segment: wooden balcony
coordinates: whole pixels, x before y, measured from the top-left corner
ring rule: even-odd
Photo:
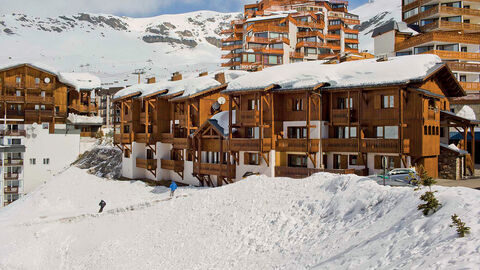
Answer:
[[[242,39],[241,37],[231,36],[230,37],[224,38],[220,41],[225,42],[230,42],[237,41],[241,41]]]
[[[162,143],[171,143],[169,144],[173,143],[173,134],[171,133],[161,133],[159,136],[159,141]]]
[[[236,176],[236,165],[230,165],[228,170],[228,166],[225,164],[219,164],[201,163],[195,162],[193,168],[193,172],[194,174],[203,175],[214,175],[221,176],[234,179]]]
[[[284,50],[282,49],[273,49],[267,48],[263,48],[259,50],[255,49],[253,50],[255,51],[259,51],[265,54],[269,54],[282,55],[284,54]]]
[[[24,96],[6,95],[1,97],[1,100],[10,103],[23,103],[25,102],[25,98]]]
[[[230,143],[230,150],[233,151],[260,151],[260,143],[262,143],[262,140],[258,139],[244,138],[233,138]],[[267,138],[268,139],[263,139],[263,151],[270,151],[272,148],[271,139]]]
[[[462,87],[465,91],[480,91],[480,82],[459,82]]]
[[[332,112],[332,124],[347,124],[353,122],[355,122],[354,115],[355,110],[354,109],[350,109],[350,117],[349,114],[349,110],[347,109],[333,109]]]
[[[88,105],[82,104],[72,104],[68,106],[69,109],[74,110],[81,113],[97,112],[98,108],[94,103]]]
[[[310,153],[319,151],[319,144],[320,140],[318,139],[309,139],[311,140],[303,139],[278,139],[277,142],[276,150],[282,152],[308,152]]]
[[[246,40],[248,42],[265,44],[282,43],[290,44],[290,40],[287,38],[269,38],[252,36],[251,37],[247,37]]]
[[[324,22],[310,22],[298,21],[295,23],[297,27],[302,28],[308,28],[319,29],[323,29],[324,27]]]
[[[140,122],[142,123],[146,123],[146,112],[142,112],[141,114],[140,112]],[[149,112],[148,117],[148,123],[150,123],[154,122],[154,114],[153,112]]]
[[[247,28],[247,32],[248,31],[252,28],[253,32],[269,32],[288,33],[289,31],[289,27],[287,26],[278,26],[270,24],[255,24]]]
[[[4,179],[7,180],[18,180],[19,178],[19,174],[17,173],[5,173],[4,175]]]
[[[84,131],[80,133],[80,137],[87,138],[95,138],[96,136],[96,132],[86,131]]]
[[[342,37],[338,34],[327,34],[326,37],[326,39],[333,40],[340,40],[341,38]]]
[[[157,166],[157,160],[155,159],[145,159],[137,158],[136,161],[136,166],[137,168],[141,168],[149,170],[156,170]]]
[[[5,166],[22,166],[24,163],[23,159],[5,159],[4,162]],[[1,166],[1,162],[0,164]]]
[[[464,23],[460,22],[456,22],[444,21],[440,20],[420,27],[421,32],[427,32],[435,30],[450,31],[464,31],[468,33],[469,32],[471,33],[480,32],[480,24]]]
[[[357,138],[347,139],[331,138],[327,138],[329,139],[322,139],[322,151],[327,152],[358,152],[359,148],[358,147],[358,140]]]
[[[242,56],[242,54],[238,53],[227,53],[229,54],[222,55],[221,58],[224,59],[228,59],[237,58]]]
[[[4,193],[18,193],[19,191],[19,187],[13,187],[5,186],[4,189]]]
[[[400,140],[396,139],[383,139],[370,138],[366,139],[361,139],[361,151],[369,153],[403,153],[407,154],[410,153],[410,139],[404,139],[403,146],[404,144],[403,150],[401,149]]]
[[[179,121],[179,125],[182,127],[186,127],[187,125],[187,115],[185,114],[175,114],[175,120],[178,120]]]
[[[448,60],[457,60],[459,59],[463,60],[480,61],[480,53],[467,52],[451,51],[436,50],[432,50],[424,53],[425,54],[435,54],[439,56],[440,58]]]
[[[401,42],[395,44],[395,50],[397,51],[406,49],[421,45],[427,43],[436,41],[443,42],[449,42],[471,44],[480,44],[480,35],[472,34],[463,34],[455,32],[444,32],[438,31],[440,32],[431,32],[418,35],[409,38]]]
[[[297,32],[297,38],[308,37],[315,37],[317,36],[322,38],[323,40],[325,36],[324,35],[321,31],[300,31],[302,32]]]
[[[234,29],[232,28],[227,28],[229,29],[225,29],[221,30],[220,34],[227,35],[225,34],[230,34],[234,32]]]
[[[161,169],[170,170],[177,172],[183,172],[184,170],[184,161],[176,160],[168,160],[162,159],[161,162]]]
[[[290,52],[290,58],[298,59],[302,59],[306,56],[305,55],[304,53],[296,52]]]
[[[329,46],[327,44],[319,42],[312,42],[302,41],[298,43],[297,42],[296,48],[306,47],[321,48],[329,48]]]
[[[190,137],[186,138],[173,138],[173,148],[178,149],[187,149],[191,148],[191,146],[192,142]]]
[[[26,130],[1,130],[0,133],[1,136],[20,136],[25,137],[26,135]]]
[[[54,98],[52,97],[47,97],[37,96],[27,95],[25,98],[26,103],[44,104],[53,104],[54,102]]]
[[[51,121],[54,115],[53,111],[51,110],[25,110],[25,121],[30,122],[47,122]]]
[[[154,144],[158,141],[157,137],[153,134],[147,133],[149,134],[143,133],[135,133],[135,142],[142,143]]]
[[[224,46],[223,45],[221,49],[223,50],[230,51],[237,49],[241,49],[243,46],[242,44],[238,44],[236,45],[232,45]]]
[[[286,177],[299,179],[308,177],[316,173],[324,172],[342,174],[354,174],[356,170],[352,169],[340,169],[336,170],[332,169],[325,169],[327,170],[310,168],[296,167],[276,166],[275,169],[275,177]]]
[[[133,142],[133,134],[128,133],[126,134],[115,134],[114,137],[114,142],[117,144],[129,144]]]
[[[259,124],[260,118],[260,112],[256,110],[250,110],[246,111],[240,111],[239,115],[240,117],[241,118],[236,120],[238,121],[235,123],[242,123],[243,125],[252,126],[256,126]]]
[[[227,67],[240,66],[241,64],[241,62],[239,61],[228,61],[230,62],[222,63],[221,62],[221,67]]]
[[[412,23],[419,20],[427,18],[433,18],[453,16],[480,16],[480,10],[476,9],[471,9],[454,7],[442,6],[437,5],[427,10],[409,18],[405,20],[408,23]]]

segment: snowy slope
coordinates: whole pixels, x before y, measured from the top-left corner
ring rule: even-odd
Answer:
[[[164,77],[175,71],[190,72],[220,70],[221,51],[218,47],[221,37],[219,33],[233,19],[240,14],[234,13],[221,13],[210,11],[199,11],[197,12],[174,15],[165,15],[149,18],[133,18],[83,13],[79,14],[44,18],[21,14],[0,14],[0,63],[17,62],[38,62],[45,63],[62,71],[73,72],[91,72],[99,76],[104,83],[131,84],[138,78],[130,73],[142,68],[147,72],[146,76],[154,75]]]
[[[471,189],[435,187],[443,207],[431,217],[424,217],[417,209],[420,194],[409,188],[393,188],[380,186],[373,182],[356,176],[340,176],[328,174],[319,174],[303,180],[279,178],[253,177],[235,184],[213,189],[179,188],[173,200],[168,200],[168,191],[164,188],[153,189],[140,183],[105,181],[73,167],[36,191],[0,211],[0,269],[435,269],[476,269],[480,263],[480,232],[479,191]],[[457,238],[454,229],[449,227],[450,216],[456,212],[472,229],[472,234],[465,238]],[[106,213],[96,214],[100,198],[107,202]]]
[[[362,5],[350,11],[354,14],[358,14],[360,18],[361,24],[358,28],[360,30],[359,37],[359,44],[360,50],[367,50],[371,53],[373,53],[374,47],[374,41],[371,37],[374,29],[392,20],[401,21],[401,0],[369,0],[369,2]]]

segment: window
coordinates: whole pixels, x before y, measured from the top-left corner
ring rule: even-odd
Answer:
[[[126,134],[130,133],[130,126],[129,125],[125,125],[124,128],[124,132],[122,133],[128,133]]]
[[[394,108],[394,96],[392,95],[385,95],[387,96],[382,96],[382,108]]]
[[[342,109],[353,108],[353,98],[338,98],[338,103],[337,105],[338,109]]]
[[[16,96],[21,96],[21,91],[19,90],[16,91]]]
[[[459,47],[458,44],[449,44],[447,45],[437,45],[437,50],[451,51],[455,51],[455,52],[459,51]]]
[[[357,127],[351,127],[349,128],[350,134],[350,138],[356,138],[357,136]]]
[[[45,129],[49,129],[49,123],[42,123],[42,128]]]
[[[34,108],[36,109],[34,110],[39,110],[40,109],[40,105],[36,104]]]
[[[288,155],[288,166],[291,167],[302,167],[306,168],[307,166],[307,156],[305,155]]]
[[[428,135],[428,127],[426,126],[424,126],[424,135]]]
[[[44,166],[45,165],[49,165],[49,158],[44,158],[43,161]]]
[[[36,159],[34,158],[30,158],[30,165],[35,165],[36,163]]]
[[[251,99],[249,100],[248,101],[248,105],[247,109],[250,110],[255,110],[256,106],[259,103],[255,101],[257,100]]]
[[[462,82],[466,82],[467,80],[466,75],[460,75],[459,77],[459,81]]]
[[[259,155],[258,153],[245,153],[244,160],[244,164],[247,165],[258,165],[260,164]]]
[[[16,79],[16,84],[19,88],[21,84],[21,80],[22,81],[20,76],[17,76]]]
[[[288,138],[292,138],[297,139],[306,138],[307,136],[307,128],[305,127],[288,127],[287,131],[288,133]]]
[[[303,99],[301,98],[295,98],[297,99],[293,99],[293,106],[292,110],[295,111],[303,111]]]
[[[8,139],[8,144],[11,145],[21,145],[21,139]]]
[[[124,155],[125,158],[130,158],[130,154],[129,150],[125,150]]]
[[[44,99],[45,95],[45,91],[41,91],[41,97],[43,97]]]
[[[414,54],[419,54],[424,53],[430,51],[434,49],[434,46],[423,46],[421,47],[415,47],[414,50]]]
[[[40,83],[40,78],[35,78],[35,86],[38,87],[39,87]]]
[[[384,129],[385,132],[384,137],[386,139],[397,139],[399,138],[398,133],[398,126],[385,126]]]
[[[358,163],[358,156],[356,155],[349,155],[349,165],[357,165]]]
[[[403,19],[406,19],[418,14],[418,8],[414,8],[412,9],[407,11],[403,13]]]
[[[255,128],[251,127],[247,127],[246,130],[246,138],[255,138]]]
[[[377,128],[376,126],[376,130],[377,138],[383,138],[383,128],[382,126],[378,126]]]

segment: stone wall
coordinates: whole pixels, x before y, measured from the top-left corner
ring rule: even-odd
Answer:
[[[444,179],[459,180],[464,177],[463,165],[463,161],[464,157],[460,156],[457,152],[449,150],[441,146],[440,151],[440,155],[438,160],[439,178]]]

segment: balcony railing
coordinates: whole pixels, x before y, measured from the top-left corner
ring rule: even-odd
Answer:
[[[24,130],[1,130],[0,133],[1,136],[20,136],[25,137],[26,135],[26,131]]]
[[[241,64],[241,62],[239,61],[228,61],[230,62],[222,63],[221,62],[221,67],[225,67],[240,66]]]
[[[361,152],[384,153],[410,153],[410,139],[404,139],[403,142],[404,147],[402,151],[399,139],[378,139],[375,138],[371,139],[361,139]]]
[[[155,159],[145,159],[137,158],[136,161],[136,167],[145,169],[150,170],[156,170],[157,166],[157,160]]]
[[[322,38],[322,39],[324,38],[324,34],[320,31],[302,31],[297,33],[297,38],[306,37],[313,37],[317,36]]]
[[[191,148],[191,138],[189,137],[187,138],[173,138],[173,147],[176,149],[187,149]]]
[[[253,29],[254,32],[264,32],[268,31],[269,32],[288,33],[289,31],[289,27],[287,26],[278,26],[270,24],[255,24],[247,28],[247,31]]]
[[[133,134],[128,133],[126,134],[115,134],[114,137],[114,142],[117,144],[128,144],[132,143],[133,139]]]
[[[355,138],[351,139],[327,138],[329,139],[322,139],[322,151],[327,152],[358,152],[359,148],[358,147],[358,139]]]
[[[19,187],[17,186],[14,187],[6,186],[4,188],[4,193],[18,193],[19,191]]]
[[[24,163],[23,159],[5,159],[4,162],[5,166],[20,166],[24,164]],[[1,162],[0,160],[0,164],[1,166]]]
[[[438,21],[430,23],[420,27],[421,32],[428,32],[434,30],[459,30],[477,32],[475,31],[480,31],[480,25],[478,24],[469,23],[455,22],[439,20]]]
[[[25,97],[23,96],[7,95],[5,95],[1,97],[1,100],[7,102],[17,103],[21,103],[25,102]]]
[[[460,82],[460,84],[465,91],[480,91],[480,82]]]
[[[426,43],[435,41],[448,42],[462,43],[471,44],[480,44],[480,35],[472,34],[461,34],[454,32],[439,32],[431,32],[418,35],[409,38],[401,42],[395,44],[395,50],[397,51],[406,49]]]
[[[332,112],[332,123],[347,124],[350,122],[354,122],[354,109],[349,109],[351,110],[345,109],[333,109]],[[349,110],[350,112],[350,118],[349,115]]]
[[[222,46],[221,50],[222,49],[223,50],[232,51],[230,50],[240,49],[242,48],[242,44],[236,44],[238,45],[234,45]]]
[[[146,112],[142,112],[141,114],[140,112],[140,122],[142,123],[146,123]],[[148,117],[149,123],[153,122],[154,120],[154,113],[150,112],[149,111]]]
[[[306,56],[305,55],[304,53],[296,52],[291,52],[290,54],[290,58],[301,59],[302,59]]]
[[[319,22],[311,22],[297,21],[296,23],[297,27],[306,28],[322,29],[324,28],[324,24],[323,22],[317,23]]]
[[[26,121],[32,121],[36,122],[41,121],[39,122],[46,121],[50,121],[53,117],[54,115],[53,110],[25,110],[25,117]]]
[[[252,36],[251,37],[247,37],[246,40],[247,42],[258,43],[268,44],[277,43],[283,43],[290,44],[290,40],[287,38],[269,38]]]
[[[276,166],[275,169],[275,176],[278,177],[302,178],[305,178],[312,175],[316,173],[324,172],[342,174],[354,174],[356,170],[352,169],[326,169],[328,170],[299,167]]]
[[[260,151],[260,144],[262,140],[258,139],[246,138],[233,138],[230,142],[230,147],[231,151]],[[263,148],[264,151],[270,151],[272,148],[271,142],[272,140],[268,138],[267,139],[263,139]]]
[[[200,163],[194,163],[193,170],[194,174],[205,175],[214,175],[221,176],[229,178],[235,178],[236,176],[236,165],[231,165],[229,166],[225,164],[220,164]]]
[[[173,143],[173,134],[171,133],[161,133],[159,136],[159,138],[160,142],[165,143]]]
[[[135,133],[135,141],[139,143],[142,143],[155,144],[157,140],[156,136],[152,134],[139,133]]]
[[[251,125],[255,126],[259,123],[260,119],[260,112],[256,110],[250,110],[246,111],[240,111],[240,114],[239,112],[240,119],[236,119],[239,120],[237,123],[241,123],[247,125]]]
[[[297,43],[296,47],[298,48],[305,47],[324,48],[329,48],[329,46],[327,44],[319,42],[312,42],[302,41],[298,43]]]
[[[450,68],[451,70],[456,71],[475,72],[480,72],[480,64],[473,63],[459,62],[447,62],[447,64]],[[479,44],[480,42],[480,35],[479,37]]]
[[[162,159],[161,162],[161,168],[167,170],[171,170],[177,172],[183,172],[184,170],[184,161],[174,160],[168,160]]]
[[[319,150],[319,139],[309,139],[311,140],[303,139],[280,139],[277,141],[277,145],[276,150],[282,152],[318,152]]]
[[[424,53],[425,54],[435,54],[439,56],[439,57],[443,59],[454,60],[460,59],[465,60],[480,61],[480,53],[466,52],[450,51],[436,50],[432,50]]]
[[[4,175],[4,179],[7,180],[18,180],[19,178],[19,173],[5,173]]]
[[[37,96],[27,95],[25,98],[26,102],[28,103],[45,104],[53,104],[54,100],[54,98],[52,97],[47,97]]]

